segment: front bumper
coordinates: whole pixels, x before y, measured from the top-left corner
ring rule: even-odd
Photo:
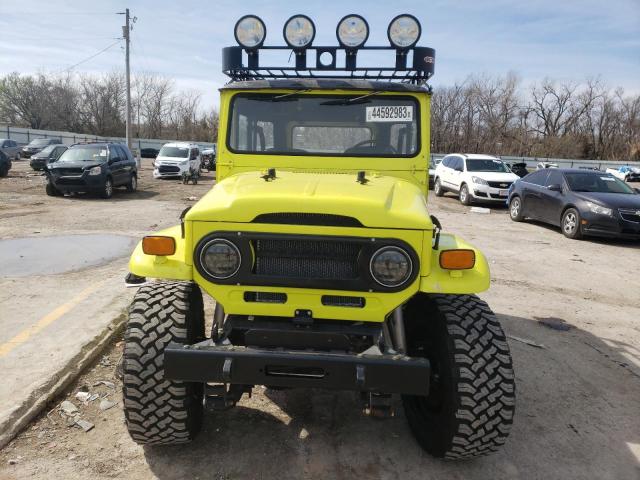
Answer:
[[[180,177],[184,174],[189,172],[189,164],[185,165],[175,164],[154,164],[153,177],[156,178],[171,178]]]
[[[329,353],[325,352],[258,348],[226,345],[218,345],[209,340],[193,345],[169,344],[164,353],[164,372],[167,379],[195,382],[209,382],[248,385],[261,385],[298,388],[318,388],[418,395],[427,395],[429,390],[430,367],[429,360],[422,358],[413,358],[402,355]]]
[[[35,150],[26,150],[24,149],[20,151],[20,154],[22,158],[30,158],[31,156],[36,154],[40,152],[40,150],[39,149]]]
[[[101,191],[103,188],[105,183],[106,175],[103,173],[99,175],[90,175],[85,171],[82,175],[66,176],[56,176],[54,173],[49,176],[53,185],[59,190],[65,192],[90,192]]]
[[[487,185],[472,184],[473,188],[471,193],[473,198],[480,201],[487,201],[504,202],[508,199],[508,194],[509,186],[502,188],[494,188]]]
[[[45,158],[35,158],[31,157],[30,162],[30,166],[35,169],[40,169],[44,168],[47,164],[47,159]]]
[[[619,211],[614,211],[613,216],[600,215],[589,212],[582,213],[582,221],[587,223],[582,223],[582,232],[587,235],[615,238],[640,239],[640,215],[636,215],[630,212],[624,214]]]

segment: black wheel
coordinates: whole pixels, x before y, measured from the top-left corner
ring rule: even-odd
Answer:
[[[524,221],[522,199],[518,196],[513,196],[509,203],[509,212],[511,220],[518,222]]]
[[[573,239],[582,239],[581,222],[581,218],[579,212],[573,208],[568,208],[563,214],[561,222],[561,226],[563,234],[568,238]]]
[[[132,193],[136,191],[137,189],[137,177],[135,174],[131,174],[130,178],[126,186],[126,188],[127,192]]]
[[[459,195],[459,199],[462,204],[467,206],[472,204],[472,198],[469,192],[468,186],[466,184],[462,184],[460,188]]]
[[[171,444],[184,443],[193,439],[200,429],[202,423],[203,403],[203,384],[164,380],[163,359],[165,346],[171,342],[189,344],[204,340],[204,315],[201,291],[195,283],[162,281],[141,287],[136,294],[129,310],[129,318],[125,338],[123,369],[123,390],[124,410],[128,431],[137,444]]]
[[[0,177],[5,177],[9,174],[8,173],[9,170],[7,166],[0,166]]]
[[[107,177],[104,184],[101,192],[100,195],[102,198],[107,199],[111,198],[113,194],[113,183],[111,178]]]
[[[487,304],[474,295],[419,295],[410,301],[405,309],[406,334],[409,355],[427,357],[432,365],[429,396],[402,395],[405,414],[413,434],[422,448],[437,458],[462,459],[485,455],[495,451],[504,444],[509,433],[515,410],[515,383],[510,352],[502,328]]]
[[[46,193],[49,196],[60,196],[62,193],[49,181],[48,180],[45,187]]]
[[[434,194],[438,197],[442,197],[444,194],[444,190],[441,184],[441,182],[439,178],[436,178],[434,185]]]

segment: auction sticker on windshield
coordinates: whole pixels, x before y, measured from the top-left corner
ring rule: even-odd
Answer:
[[[410,106],[380,106],[366,107],[366,122],[406,122],[413,121],[413,106],[409,105]]]

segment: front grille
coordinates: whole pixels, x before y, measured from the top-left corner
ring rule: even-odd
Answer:
[[[55,169],[55,171],[58,175],[63,176],[78,176],[82,175],[83,171],[83,169],[79,168],[58,168],[60,169]]]
[[[158,168],[159,173],[179,173],[181,169],[177,166],[160,165]]]
[[[285,293],[271,292],[256,292],[248,291],[244,293],[244,301],[252,303],[278,303],[283,304],[287,302],[287,296]]]
[[[300,213],[270,213],[259,215],[253,219],[253,223],[278,224],[306,225],[323,226],[350,227],[362,227],[361,222],[352,217],[330,214]]]
[[[322,295],[321,300],[322,304],[326,306],[348,307],[359,308],[364,308],[365,304],[365,298],[361,297],[346,296],[332,295]]]
[[[511,186],[512,182],[505,182],[487,181],[488,185],[493,188],[507,189]]]
[[[632,222],[640,223],[640,210],[623,209],[619,209],[619,212],[622,218],[625,220]]]
[[[84,180],[81,178],[77,178],[63,177],[55,180],[56,185],[84,185]]]
[[[502,195],[490,193],[490,198],[495,199],[506,199],[507,197],[507,195]]]
[[[344,241],[325,241],[294,239],[261,239],[252,241],[255,254],[254,274],[284,278],[302,278],[309,279],[342,280],[357,279],[359,275],[358,268],[358,256],[361,249],[361,244]]]

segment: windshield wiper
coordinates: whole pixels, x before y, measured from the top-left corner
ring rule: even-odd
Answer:
[[[341,99],[331,100],[321,103],[320,105],[348,105],[362,103],[367,103],[371,102],[367,98],[381,93],[381,91],[374,91],[367,94],[358,97],[352,98]]]
[[[272,96],[266,97],[260,97],[252,98],[252,100],[264,101],[275,102],[293,100],[292,98],[303,93],[312,90],[307,88],[307,89],[298,90],[296,91],[271,97]]]

